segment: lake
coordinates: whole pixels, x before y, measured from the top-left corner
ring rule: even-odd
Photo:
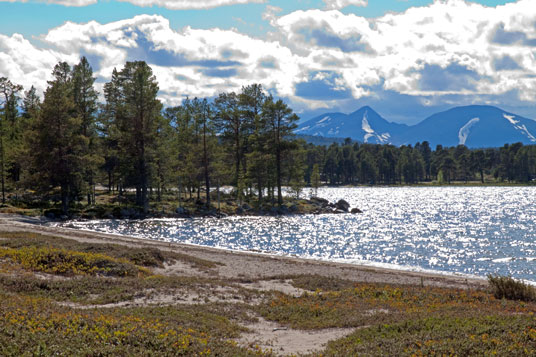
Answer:
[[[153,219],[141,221],[99,220],[93,221],[75,221],[54,224],[73,228],[227,249],[249,251],[408,270],[458,274],[485,277],[489,274],[509,275],[536,283],[536,187],[376,187],[360,188],[320,188],[317,195],[333,202],[342,199],[363,210],[364,214],[313,215],[274,217],[247,217],[172,219]]]

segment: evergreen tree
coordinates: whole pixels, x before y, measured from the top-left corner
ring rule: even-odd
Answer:
[[[233,152],[234,170],[234,176],[233,183],[238,188],[244,185],[244,177],[243,164],[245,140],[249,135],[249,131],[251,128],[251,117],[244,116],[240,106],[240,98],[235,92],[229,93],[222,93],[216,98],[215,103],[217,112],[215,122],[218,130],[221,134],[222,140],[229,145]],[[237,199],[242,195],[241,190],[237,189]]]
[[[86,179],[87,187],[87,197],[88,205],[95,203],[95,184],[94,180],[97,173],[97,169],[103,162],[97,151],[98,147],[96,131],[96,121],[97,103],[98,95],[93,86],[95,80],[92,69],[85,57],[82,57],[79,63],[73,67],[72,76],[73,98],[77,114],[81,121],[81,134],[90,141],[89,142],[84,157],[85,165],[84,163],[85,170],[84,175]]]
[[[159,88],[156,78],[153,74],[152,70],[143,60],[134,62],[127,62],[125,66],[118,74],[116,81],[117,88],[119,92],[115,127],[118,132],[118,140],[119,158],[122,163],[127,182],[134,185],[136,189],[136,204],[143,207],[144,212],[148,211],[149,206],[148,191],[154,163],[158,125],[161,113],[162,105],[157,98]]]
[[[273,98],[270,97],[264,102],[262,114],[267,126],[269,134],[269,141],[273,151],[276,171],[277,199],[278,205],[282,205],[283,201],[282,194],[282,170],[283,156],[289,147],[289,139],[293,134],[293,130],[297,127],[296,123],[299,119],[297,115],[293,113],[292,109],[289,107],[280,99],[274,102]]]
[[[84,156],[87,152],[89,139],[81,134],[82,121],[77,111],[73,96],[73,87],[70,67],[66,62],[61,62],[55,66],[53,73],[54,80],[50,80],[39,115],[34,125],[33,139],[31,142],[32,166],[35,182],[39,182],[42,188],[48,190],[59,185],[63,212],[68,213],[70,201],[80,193],[85,160]]]
[[[22,86],[14,84],[5,77],[0,77],[0,164],[0,179],[2,199],[2,203],[5,204],[6,200],[6,169],[11,167],[12,165],[16,165],[16,161],[13,161],[15,148],[20,140],[17,136],[17,124],[18,112],[17,105],[19,100],[18,93],[22,90]]]

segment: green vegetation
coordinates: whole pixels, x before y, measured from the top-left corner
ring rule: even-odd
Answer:
[[[497,148],[471,150],[462,145],[450,148],[438,146],[433,150],[427,142],[399,147],[356,143],[349,139],[327,146],[308,144],[302,139],[297,141],[293,133],[298,118],[284,102],[271,96],[258,84],[249,85],[236,92],[220,93],[213,101],[206,98],[185,98],[179,106],[164,108],[158,97],[158,82],[150,67],[143,61],[127,62],[122,69],[115,69],[109,82],[104,84],[104,103],[98,103],[99,94],[95,89],[92,68],[83,56],[75,66],[60,61],[54,68],[42,101],[33,87],[26,91],[6,78],[0,78],[0,183],[2,194],[1,212],[67,217],[71,216],[137,218],[151,214],[214,215],[220,212],[231,214],[244,211],[244,204],[257,212],[284,213],[297,202],[305,185],[316,189],[322,184],[338,185],[459,184],[500,184],[531,183],[536,177],[536,146],[524,146],[519,143]],[[289,186],[293,202],[282,196],[282,186]],[[232,186],[231,192],[222,193],[221,186]],[[137,214],[122,214],[122,210],[135,210]]]
[[[7,258],[21,265],[25,268],[30,270],[63,275],[95,275],[118,276],[129,276],[148,273],[148,271],[141,268],[138,268],[128,261],[123,259],[116,259],[104,254],[94,253],[84,253],[62,249],[27,247],[17,249],[7,248],[0,248],[0,258]]]
[[[332,185],[348,185],[363,184],[367,185],[426,184],[445,185],[456,184],[494,184],[531,183],[536,176],[536,146],[525,146],[519,142],[499,148],[479,149],[470,149],[463,145],[448,148],[438,145],[433,151],[427,142],[398,147],[388,145],[360,144],[347,140],[343,145],[333,144],[327,147],[309,145],[308,164],[306,179],[308,183],[315,164],[320,164],[322,168],[322,180]]]
[[[211,355],[232,356],[271,355],[271,351],[264,351],[255,347],[242,347],[235,341],[247,330],[243,325],[256,321],[259,316],[291,328],[310,330],[329,328],[356,328],[348,336],[329,343],[325,349],[311,354],[327,356],[354,355],[534,355],[536,351],[536,303],[531,301],[508,300],[486,290],[459,289],[362,283],[317,275],[282,276],[269,278],[290,281],[296,287],[306,291],[298,297],[275,291],[264,292],[244,288],[239,281],[225,281],[205,274],[218,267],[216,263],[181,254],[148,247],[129,247],[116,244],[80,242],[72,239],[22,232],[0,234],[0,280],[0,356],[35,355]],[[178,261],[200,271],[194,276],[158,275],[151,270],[171,263]],[[41,267],[33,258],[17,259],[18,254],[26,258],[29,251],[61,252],[63,260],[52,260]],[[103,261],[115,269],[116,265],[132,268],[132,274],[101,272]],[[498,285],[514,285],[509,278],[492,277]],[[53,268],[67,262],[71,268],[67,272]]]
[[[535,319],[532,315],[516,316],[497,315],[489,316],[474,314],[470,317],[444,316],[422,317],[418,319],[407,320],[360,329],[346,338],[329,343],[323,356],[341,356],[345,355],[374,356],[394,355],[399,356],[481,356],[485,355],[512,356],[527,356],[534,355],[536,348],[536,338]]]
[[[524,282],[516,280],[510,277],[495,276],[489,275],[488,280],[492,291],[494,295],[497,299],[503,299],[526,301],[536,301],[536,290],[534,287],[524,283]]]

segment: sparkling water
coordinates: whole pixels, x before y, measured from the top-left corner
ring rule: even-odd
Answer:
[[[140,221],[116,220],[75,221],[59,224],[67,227],[153,239],[244,251],[250,251],[409,270],[441,272],[483,277],[489,274],[509,275],[536,283],[536,187],[374,187],[370,188],[319,188],[318,196],[334,202],[342,198],[365,212],[360,214],[241,217],[176,219],[152,219]]]

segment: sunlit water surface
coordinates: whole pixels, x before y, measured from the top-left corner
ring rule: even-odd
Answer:
[[[484,277],[489,274],[509,275],[536,283],[536,234],[535,230],[536,208],[536,187],[455,187],[407,188],[320,188],[318,195],[334,202],[342,198],[363,210],[363,214],[246,217],[175,219],[153,219],[141,221],[100,220],[92,221],[73,221],[61,224],[67,227],[146,238],[243,251],[255,251],[283,255],[411,270],[444,272]]]

